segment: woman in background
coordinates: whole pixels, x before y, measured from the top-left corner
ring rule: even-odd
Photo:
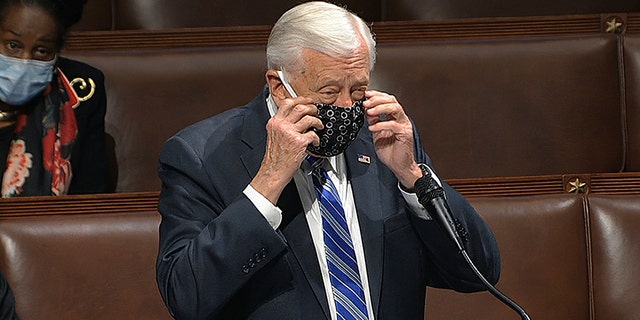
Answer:
[[[1,197],[40,195],[56,195],[106,192],[106,160],[104,122],[106,99],[103,73],[87,64],[59,57],[68,28],[80,20],[85,0],[0,0],[0,178],[2,182]]]

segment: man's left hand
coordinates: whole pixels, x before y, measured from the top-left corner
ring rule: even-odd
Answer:
[[[416,180],[422,175],[421,170],[415,161],[414,148],[413,125],[401,106],[393,95],[373,90],[367,90],[365,96],[367,99],[364,103],[367,119],[369,123],[369,130],[372,132],[374,144],[377,154],[381,161],[391,169],[404,187],[412,188]]]

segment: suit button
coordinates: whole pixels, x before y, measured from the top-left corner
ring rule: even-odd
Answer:
[[[247,265],[243,265],[242,270],[243,273],[248,274],[250,270],[248,266]]]
[[[248,262],[248,266],[251,268],[253,268],[257,265],[256,264],[252,258],[250,258]]]

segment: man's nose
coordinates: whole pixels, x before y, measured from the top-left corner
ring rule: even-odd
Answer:
[[[345,92],[341,92],[341,93],[335,104],[338,106],[346,107],[350,107],[352,106],[354,102],[349,91]]]

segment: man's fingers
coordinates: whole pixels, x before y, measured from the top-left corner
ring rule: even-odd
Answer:
[[[316,116],[308,115],[304,115],[301,119],[294,123],[297,132],[304,133],[314,128],[319,130],[324,128],[322,121],[317,117]]]
[[[278,109],[277,116],[281,116],[285,118],[291,119],[292,122],[296,122],[306,115],[317,115],[317,108],[312,104],[312,100],[307,98],[301,97],[293,99],[285,99],[281,105]]]

